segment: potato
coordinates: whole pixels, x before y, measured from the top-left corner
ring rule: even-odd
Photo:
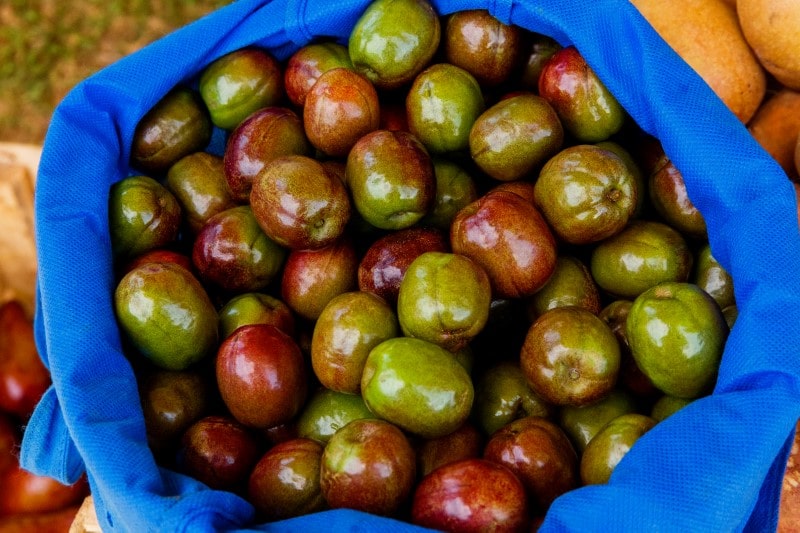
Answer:
[[[746,123],[753,115],[763,99],[766,88],[766,76],[764,70],[744,39],[735,11],[727,0],[672,0],[668,2],[661,0],[631,0],[636,7],[662,37],[706,82],[740,120]]]
[[[743,34],[764,68],[768,71],[782,84],[795,90],[800,90],[800,3],[796,0],[739,0],[737,4],[737,12]]]
[[[796,168],[795,157],[798,136],[800,132],[800,92],[784,88],[768,98],[761,106],[748,124],[748,128],[753,136],[773,158],[775,158],[792,180],[798,181],[798,169]]]

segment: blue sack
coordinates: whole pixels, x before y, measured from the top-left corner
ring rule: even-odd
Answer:
[[[484,7],[504,23],[513,23],[575,46],[634,119],[647,132],[657,137],[685,180],[689,195],[706,219],[712,254],[734,278],[739,317],[728,339],[714,393],[691,404],[647,433],[617,467],[609,484],[578,489],[561,496],[551,508],[540,531],[762,531],[776,528],[782,477],[800,407],[800,238],[794,189],[784,173],[698,76],[664,43],[627,0],[507,0],[501,1],[433,0],[440,14]],[[107,68],[79,84],[56,109],[44,147],[35,197],[36,236],[39,261],[36,336],[41,355],[52,372],[53,383],[31,418],[22,446],[23,467],[70,484],[87,473],[101,526],[106,531],[260,530],[265,531],[412,531],[412,525],[349,510],[335,510],[270,524],[254,524],[252,506],[232,493],[214,491],[185,476],[158,467],[148,447],[134,374],[122,351],[112,303],[114,280],[107,216],[108,187],[129,174],[129,150],[136,123],[172,86],[191,80],[215,58],[250,44],[265,47],[281,60],[317,36],[331,36],[344,42],[368,0],[239,0]]]

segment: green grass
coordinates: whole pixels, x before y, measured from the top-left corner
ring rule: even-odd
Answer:
[[[105,66],[215,9],[227,4],[231,0],[79,0],[68,2],[57,0],[6,0],[0,4],[0,141],[41,143],[54,107],[75,84]]]

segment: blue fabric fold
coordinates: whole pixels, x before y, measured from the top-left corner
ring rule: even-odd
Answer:
[[[800,345],[800,238],[794,189],[783,172],[695,73],[660,39],[627,0],[493,0],[434,0],[439,13],[483,7],[502,19],[576,46],[637,123],[658,138],[684,177],[689,195],[706,219],[713,256],[733,275],[740,315],[727,343],[715,393],[664,421],[643,437],[618,466],[609,484],[578,489],[558,498],[548,514],[541,531],[759,531],[775,529],[783,468],[800,410],[800,370],[795,348]],[[185,476],[158,467],[148,449],[133,369],[123,355],[111,301],[114,281],[107,220],[108,186],[129,174],[129,149],[135,126],[143,114],[176,84],[192,82],[204,66],[219,56],[245,46],[265,46],[280,60],[313,38],[323,36],[345,41],[367,0],[238,0],[99,72],[78,85],[56,109],[45,142],[35,193],[36,241],[39,260],[36,342],[53,376],[53,386],[36,409],[23,442],[22,466],[69,483],[86,470],[102,526],[105,531],[205,531],[238,530],[281,531],[378,530],[413,531],[410,525],[353,511],[332,511],[270,524],[254,524],[252,506],[233,494],[213,491]]]

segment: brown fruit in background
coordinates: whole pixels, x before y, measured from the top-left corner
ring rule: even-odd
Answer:
[[[62,533],[69,530],[77,518],[76,516],[80,508],[77,503],[55,511],[32,514],[25,513],[12,515],[4,517],[0,517],[0,532],[5,533],[27,533],[31,532],[42,533]]]
[[[800,176],[800,166],[795,161],[795,155],[800,137],[800,92],[783,88],[766,100],[761,106],[748,124],[748,129],[752,135],[771,156],[777,161],[792,180],[797,181]]]
[[[660,0],[631,0],[636,7],[670,46],[695,70],[738,118],[744,123],[748,122],[760,105],[766,90],[766,78],[764,70],[745,40],[735,9],[722,0],[674,0],[667,2]]]
[[[12,300],[0,305],[0,411],[11,413],[23,419],[27,419],[50,384],[50,375],[39,356],[34,338],[33,323],[27,316],[24,308],[18,300]]]
[[[287,422],[297,414],[305,401],[308,387],[305,363],[299,346],[287,335],[272,325],[256,324],[241,327],[223,341],[219,348],[216,361],[217,382],[222,399],[236,420],[249,427],[267,428]]]
[[[795,436],[788,461],[783,482],[780,504],[780,512],[777,533],[793,533],[800,530],[800,421],[795,429]]]
[[[74,485],[64,485],[50,477],[36,475],[15,465],[4,472],[0,472],[0,517],[18,514],[36,514],[54,511],[73,505],[83,500],[89,493],[89,488],[85,476],[80,478]]]
[[[800,90],[800,29],[800,4],[795,0],[739,0],[736,4],[738,19],[745,38],[763,66],[769,72],[782,84],[795,90]]]
[[[450,238],[453,252],[467,256],[483,267],[489,277],[494,297],[516,298],[533,294],[545,284],[555,269],[557,254],[555,239],[541,214],[533,204],[515,193],[504,191],[492,191],[462,209],[456,216],[451,226]]]
[[[360,137],[378,128],[380,121],[380,110],[377,92],[372,84],[366,78],[355,72],[345,68],[335,68],[322,74],[307,94],[303,114],[304,127],[309,140],[318,149],[330,156],[337,157],[346,156],[350,149]]]

